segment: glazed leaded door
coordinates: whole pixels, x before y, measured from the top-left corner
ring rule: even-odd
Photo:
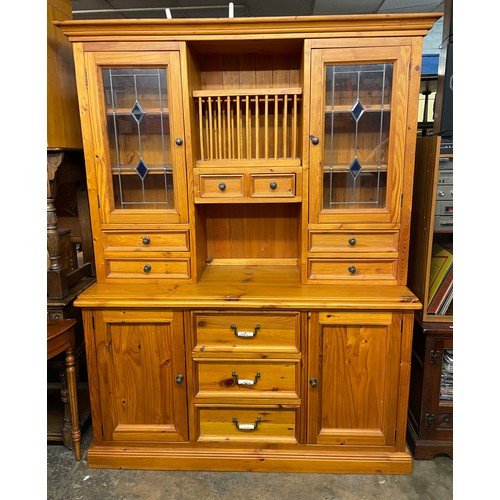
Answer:
[[[85,54],[90,102],[99,106],[92,113],[95,154],[94,159],[102,223],[159,222],[187,222],[187,205],[185,183],[184,127],[182,113],[179,56],[177,52],[167,52],[117,53],[99,52]]]
[[[313,49],[312,54],[312,72],[310,147],[311,192],[310,201],[310,222],[395,223],[399,222],[404,166],[410,47],[362,47],[349,49]]]

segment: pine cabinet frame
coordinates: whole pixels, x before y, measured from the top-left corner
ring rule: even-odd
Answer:
[[[94,437],[88,456],[91,467],[197,470],[231,470],[362,473],[411,473],[412,461],[405,442],[413,315],[422,305],[406,284],[422,38],[441,14],[325,16],[214,20],[115,20],[62,22],[57,24],[73,44],[87,169],[98,283],[79,296],[76,303],[84,312]],[[104,90],[101,68],[167,67],[175,207],[172,211],[152,208],[116,209],[110,171],[111,152],[105,118],[105,99],[114,99],[113,89]],[[382,205],[374,208],[322,209],[322,148],[325,112],[338,112],[371,131],[365,150],[387,133],[387,166],[377,166],[383,172]],[[392,65],[391,107],[379,108],[380,129],[371,130],[375,109],[370,100],[354,99],[341,109],[328,108],[323,71],[325,65],[342,66],[350,76],[387,64]],[[129,145],[136,127],[140,136],[148,110],[141,103],[146,93],[134,84],[135,98],[125,91],[129,112],[112,139],[125,148],[124,158],[144,187],[150,173],[148,162]],[[342,156],[347,187],[370,171],[371,165]],[[352,141],[340,130],[338,156]],[[390,92],[374,83],[365,95]],[[141,386],[145,392],[131,401]]]

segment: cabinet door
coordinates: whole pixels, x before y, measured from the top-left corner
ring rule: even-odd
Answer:
[[[187,222],[187,198],[185,164],[183,111],[182,106],[179,55],[176,51],[166,52],[88,52],[85,56],[94,151],[94,171],[101,222],[110,223]]]
[[[188,441],[188,435],[183,326],[181,313],[158,311],[134,311],[107,310],[94,312],[95,334],[95,351],[99,384],[103,437],[104,441]]]
[[[404,169],[410,47],[359,47],[336,49],[312,49],[311,70],[310,175],[310,222],[395,223],[399,222]]]
[[[388,312],[349,312],[329,313],[312,313],[310,321],[308,384],[308,443],[339,445],[395,446],[396,440],[395,432],[397,419],[399,373],[401,345],[401,315]]]
[[[432,440],[436,440],[451,441],[453,437],[453,338],[447,337],[435,337],[428,334],[427,341],[427,355],[428,364],[426,368],[428,372],[428,403],[423,413],[423,427],[425,439]]]

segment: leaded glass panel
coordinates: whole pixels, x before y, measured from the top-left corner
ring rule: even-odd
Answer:
[[[324,135],[323,148],[324,159],[323,166],[323,209],[377,208],[386,208],[387,168],[393,64],[362,64],[360,65],[326,65],[326,74]]]
[[[102,70],[105,97],[106,114],[115,207],[123,209],[147,209],[174,208],[170,127],[168,109],[168,93],[166,68],[106,68]]]

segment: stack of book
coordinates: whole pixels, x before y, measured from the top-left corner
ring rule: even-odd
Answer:
[[[444,315],[448,314],[453,300],[453,253],[452,246],[436,243],[433,244],[430,272],[429,289],[427,313],[430,315]]]

